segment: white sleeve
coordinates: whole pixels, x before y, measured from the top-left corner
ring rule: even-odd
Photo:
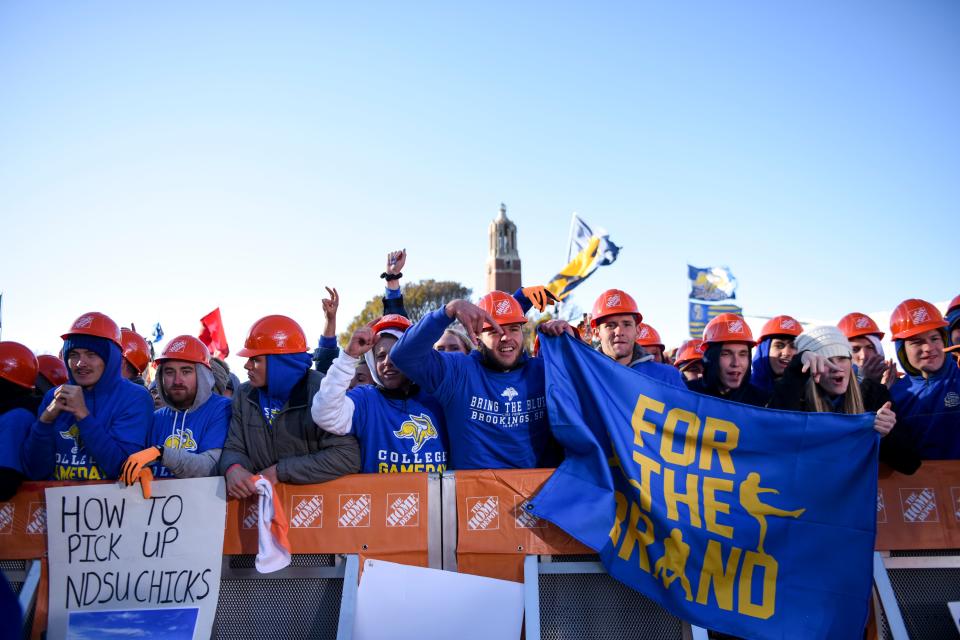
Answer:
[[[354,375],[358,359],[351,356],[341,350],[340,354],[333,362],[321,382],[319,389],[313,398],[311,408],[311,416],[316,425],[327,432],[337,435],[345,435],[352,432],[352,420],[355,409],[353,401],[345,394]]]

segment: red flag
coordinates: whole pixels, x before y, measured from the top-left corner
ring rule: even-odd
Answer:
[[[224,359],[229,355],[229,349],[225,332],[223,328],[219,306],[201,319],[202,328],[198,339],[207,347],[213,356]]]

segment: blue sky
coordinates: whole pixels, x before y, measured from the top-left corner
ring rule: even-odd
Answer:
[[[117,611],[77,611],[69,613],[69,624],[66,635],[69,640],[127,640],[131,639],[148,640],[155,638],[161,640],[189,640],[193,638],[198,612],[197,608],[156,608],[148,609]]]
[[[4,243],[0,256],[4,339],[20,340],[39,352],[54,351],[73,317],[97,309],[142,330],[161,320],[168,335],[197,332],[199,317],[219,304],[234,351],[256,317],[281,312],[300,320],[312,342],[320,333],[323,284],[339,286],[343,326],[383,284],[377,278],[389,249],[408,248],[407,279],[455,279],[483,294],[487,227],[502,200],[515,223],[526,283],[544,282],[563,265],[571,211],[608,230],[624,251],[577,291],[573,301],[586,310],[600,291],[617,286],[635,295],[647,319],[673,344],[686,333],[686,265],[728,264],[740,281],[739,298],[748,313],[834,321],[851,310],[880,311],[911,295],[941,302],[960,292],[947,264],[960,194],[960,5],[948,2],[790,3],[435,3],[343,5],[330,3],[56,3],[10,2],[0,5],[0,206]]]

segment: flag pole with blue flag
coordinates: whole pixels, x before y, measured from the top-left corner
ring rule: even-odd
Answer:
[[[551,428],[567,452],[565,460],[526,507],[532,514],[550,521],[599,553],[609,574],[649,597],[678,617],[700,626],[746,638],[767,639],[862,638],[872,583],[872,556],[875,537],[879,436],[873,429],[873,416],[778,411],[747,406],[669,386],[623,366],[567,335],[555,338],[541,336]]]
[[[574,213],[572,217],[568,254],[568,264],[545,285],[559,300],[563,300],[601,266],[606,266],[614,263],[621,248],[611,241],[606,231],[599,228],[594,231],[584,220]]]

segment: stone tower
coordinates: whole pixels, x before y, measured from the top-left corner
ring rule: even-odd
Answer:
[[[521,261],[517,250],[516,225],[506,217],[506,206],[501,203],[498,217],[489,225],[489,255],[487,263],[487,291],[498,290],[513,294],[515,290],[521,286]]]

